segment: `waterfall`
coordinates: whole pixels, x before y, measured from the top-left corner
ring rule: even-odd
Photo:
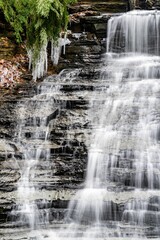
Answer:
[[[70,202],[65,220],[66,226],[54,231],[47,232],[44,238],[39,237],[31,239],[47,239],[51,240],[56,239],[81,239],[88,240],[100,238],[103,239],[129,239],[136,240],[138,239],[155,238],[159,239],[160,235],[160,123],[160,85],[159,81],[160,75],[159,39],[160,15],[160,11],[133,11],[117,16],[111,17],[108,22],[107,51],[104,58],[104,61],[100,69],[101,75],[98,87],[95,86],[95,91],[90,100],[90,105],[89,114],[91,121],[92,133],[90,139],[90,145],[88,151],[88,161],[84,188],[78,191]],[[36,151],[33,156],[30,150],[30,146],[23,143],[23,150],[29,161],[22,170],[22,177],[19,183],[19,188],[21,202],[24,188],[30,189],[23,198],[28,198],[31,193],[36,188],[28,180],[32,166],[33,158],[37,163],[41,154],[41,150],[47,139],[46,136],[42,144]],[[54,104],[50,102],[50,96],[54,97],[52,88],[47,99],[47,104],[42,105],[42,112],[44,109],[52,109]],[[31,226],[35,225],[35,211],[32,207],[28,210],[32,217],[28,222]],[[22,112],[28,111],[29,102],[26,102],[25,107]],[[37,101],[39,97],[43,99],[43,94],[32,99]],[[40,119],[40,126],[45,126],[46,118],[43,123]],[[25,204],[21,204],[22,209],[28,205],[25,201]],[[100,86],[103,91],[98,91]],[[72,73],[69,77],[72,81]],[[44,153],[46,160],[47,153]],[[24,129],[20,129],[20,134]],[[33,144],[32,148],[37,148]],[[35,174],[31,178],[35,179]]]
[[[84,189],[80,190],[70,202],[67,218],[71,223],[71,228],[61,235],[75,238],[79,236],[79,229],[81,225],[85,225],[81,237],[85,239],[89,239],[101,237],[115,237],[120,238],[133,237],[133,239],[144,238],[151,235],[148,229],[152,226],[154,234],[159,236],[160,212],[160,197],[159,193],[160,185],[160,167],[159,128],[159,100],[160,86],[159,82],[160,72],[159,41],[160,13],[157,11],[133,11],[116,17],[111,17],[108,23],[107,51],[104,65],[101,69],[101,84],[107,85],[101,93],[95,91],[95,96],[91,101],[91,115],[93,131],[89,150],[87,172]],[[119,194],[119,188],[130,188],[130,196],[128,201],[124,205],[122,213],[118,212],[118,203],[123,196],[123,193]],[[153,207],[152,200],[154,203],[157,207]],[[112,220],[112,228],[110,225]]]
[[[160,35],[159,31],[160,19],[160,13],[157,11],[142,11],[134,10],[136,11],[129,12],[125,14],[125,15],[110,19],[108,28],[108,32],[107,51],[126,52],[141,53],[145,53],[159,55],[160,51],[159,45],[160,43],[159,35]]]

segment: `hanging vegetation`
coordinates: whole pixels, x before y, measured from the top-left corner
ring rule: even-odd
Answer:
[[[58,43],[58,39],[60,35],[61,31],[66,31],[68,23],[68,17],[67,6],[75,2],[77,0],[0,0],[0,8],[3,12],[6,19],[12,27],[14,31],[17,42],[19,43],[26,39],[27,43],[26,44],[29,57],[30,61],[30,67],[32,67],[33,77],[34,79],[42,77],[44,73],[47,69],[47,46],[49,41],[56,43]]]

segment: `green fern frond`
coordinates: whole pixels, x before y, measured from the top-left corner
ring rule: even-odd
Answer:
[[[0,0],[0,8],[3,12],[6,19],[12,27],[15,33],[16,39],[18,43],[22,41],[23,37],[26,36],[27,44],[27,48],[31,49],[33,53],[32,60],[32,65],[35,66],[35,62],[40,58],[39,53],[43,46],[47,46],[48,41],[52,40],[56,41],[59,36],[61,31],[67,30],[68,21],[69,19],[67,9],[68,5],[77,1],[75,0]]]

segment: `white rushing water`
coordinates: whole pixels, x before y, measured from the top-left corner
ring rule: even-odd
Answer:
[[[39,167],[42,167],[41,173],[47,181],[49,176],[45,175],[42,170],[44,169],[49,170],[51,166],[50,159],[50,145],[49,136],[50,128],[52,125],[52,121],[50,121],[49,116],[55,112],[59,111],[59,106],[54,99],[59,90],[59,85],[51,85],[45,80],[39,87],[37,94],[33,97],[27,99],[23,99],[19,104],[17,108],[17,115],[19,121],[17,127],[17,135],[15,139],[19,148],[22,153],[22,158],[19,162],[17,159],[21,172],[21,177],[18,182],[17,191],[17,207],[12,211],[13,219],[16,217],[16,221],[18,225],[23,226],[29,226],[31,230],[35,229],[38,225],[45,225],[49,224],[49,211],[44,212],[40,212],[38,208],[38,204],[35,200],[37,191],[41,186],[38,185]],[[45,198],[42,202],[42,205],[45,206]]]
[[[160,75],[159,40],[160,13],[156,11],[132,11],[117,17],[112,17],[108,23],[108,32],[106,62],[102,68],[102,83],[109,87],[99,94],[95,94],[95,99],[92,99],[91,110],[92,125],[94,126],[91,141],[91,145],[89,150],[87,172],[84,189],[79,191],[70,203],[69,207],[68,218],[72,223],[70,228],[65,231],[62,235],[66,237],[78,237],[81,224],[86,226],[81,234],[81,238],[90,239],[100,237],[112,237],[125,238],[130,235],[134,240],[138,237],[145,238],[147,226],[154,222],[154,231],[159,234],[158,227],[160,223],[159,201],[160,177],[159,114],[160,102],[159,98],[160,90],[160,85],[159,81]],[[125,185],[126,184],[134,189],[131,195],[131,200],[124,207],[122,215],[119,220],[119,214],[117,211],[115,192],[116,187],[118,171],[125,176],[119,176],[119,180]],[[154,203],[158,206],[156,210],[152,209],[150,200],[141,198],[142,193],[147,191],[158,195],[157,199]],[[126,163],[122,163],[124,158],[130,165],[129,169],[125,168]],[[112,228],[109,227],[109,221],[114,222]],[[124,228],[123,224],[128,225],[128,229]],[[121,220],[120,224],[115,222]]]
[[[160,232],[159,228],[160,222],[160,132],[160,68],[159,45],[160,12],[156,11],[133,11],[119,16],[113,17],[109,20],[108,25],[107,51],[101,71],[101,83],[106,86],[102,92],[95,91],[95,95],[91,102],[90,112],[93,128],[88,156],[87,172],[85,182],[85,188],[77,192],[70,202],[66,219],[67,227],[59,230],[58,233],[53,231],[47,233],[46,239],[70,239],[74,238],[89,239],[99,238],[106,239],[130,239],[134,240],[147,238],[151,239],[153,235],[160,237]],[[19,191],[23,195],[23,189],[28,187],[29,172],[32,166],[32,162],[33,156],[26,150],[25,155],[29,154],[30,162],[26,167],[19,186]],[[29,193],[26,193],[25,198],[29,198],[32,187],[29,185]],[[39,157],[39,150],[36,150],[36,162]],[[34,212],[32,208],[26,211]],[[35,238],[40,240],[43,236]],[[127,188],[128,192],[124,193]]]
[[[129,12],[122,16],[119,16],[115,18],[111,18],[109,21],[108,30],[108,32],[107,51],[130,52],[135,52],[159,55],[160,51],[159,47],[160,41],[159,34],[160,36],[160,31],[159,27],[160,23],[160,15],[159,11],[142,11],[134,10],[136,11]]]

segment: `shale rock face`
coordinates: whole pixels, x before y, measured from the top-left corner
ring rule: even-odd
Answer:
[[[49,214],[49,223],[63,221],[68,203],[77,190],[83,187],[86,172],[87,158],[87,149],[89,145],[91,129],[89,113],[89,102],[93,94],[93,90],[97,89],[101,90],[104,86],[98,86],[100,76],[99,67],[102,63],[101,55],[105,52],[106,22],[110,18],[111,14],[100,15],[100,12],[119,12],[127,10],[128,5],[127,1],[79,1],[79,3],[70,8],[70,13],[75,14],[81,11],[90,11],[97,12],[90,16],[84,15],[79,18],[78,22],[72,22],[71,27],[71,34],[69,37],[71,44],[66,47],[66,54],[61,56],[59,66],[59,70],[68,68],[68,70],[63,71],[58,78],[55,76],[48,77],[42,84],[28,84],[20,89],[13,96],[3,99],[0,108],[0,135],[1,139],[0,144],[0,222],[0,234],[4,237],[4,233],[3,228],[20,227],[19,220],[20,217],[17,211],[17,196],[18,182],[22,174],[22,167],[24,164],[24,154],[17,141],[19,132],[17,126],[19,121],[18,108],[27,101],[29,106],[34,106],[34,96],[38,95],[43,89],[50,89],[51,81],[60,86],[55,94],[55,100],[57,107],[52,111],[47,113],[47,124],[49,124],[49,138],[44,147],[50,152],[50,158],[44,162],[44,155],[42,154],[38,163],[31,171],[34,172],[34,186],[36,190],[32,200],[36,203],[39,210],[42,215]],[[38,108],[33,110],[34,118],[25,118],[25,125],[23,129],[22,134],[31,147],[33,142],[37,144],[37,147],[44,142],[46,129],[39,129],[39,136],[35,138],[36,127],[39,127],[39,118],[46,114],[45,107],[41,110],[41,103]],[[122,205],[131,197],[125,194],[121,197]],[[119,207],[119,214],[121,214],[122,207],[117,203],[113,203],[114,207]],[[29,111],[32,115],[32,108],[28,107]],[[34,120],[36,116],[36,126]],[[109,215],[109,219],[113,218]]]
[[[9,57],[13,56],[16,50],[16,45],[8,39],[4,37],[0,37],[0,57],[1,59],[5,58],[5,59]]]
[[[160,2],[156,0],[130,0],[129,3],[131,9],[137,8],[144,9],[156,9],[154,8],[159,9],[160,7]]]
[[[1,194],[0,209],[0,213],[1,229],[7,223],[8,228],[13,220],[16,224],[19,215],[9,215],[16,208],[16,203],[18,182],[21,177],[21,171],[24,164],[24,154],[17,141],[18,132],[17,127],[20,117],[18,112],[19,106],[28,101],[30,106],[34,106],[33,96],[38,94],[45,89],[50,89],[51,85],[51,80],[55,79],[55,85],[60,85],[58,94],[55,92],[55,99],[58,103],[58,107],[52,111],[47,113],[47,124],[51,125],[49,132],[49,141],[45,147],[50,151],[50,159],[45,163],[43,154],[35,170],[35,185],[37,189],[34,199],[37,202],[40,209],[51,211],[50,217],[50,221],[63,219],[69,201],[75,189],[83,187],[87,161],[87,144],[89,144],[90,132],[90,121],[88,115],[88,107],[90,96],[92,95],[96,82],[99,77],[99,72],[94,70],[94,66],[101,63],[101,55],[105,50],[105,45],[93,26],[98,21],[103,24],[105,30],[102,35],[106,38],[106,18],[88,17],[82,19],[84,26],[92,26],[93,31],[84,33],[78,32],[81,22],[74,24],[72,33],[70,36],[71,44],[66,47],[66,54],[61,56],[59,67],[60,70],[66,68],[80,68],[80,70],[71,69],[62,73],[60,78],[53,77],[49,78],[43,83],[36,86],[32,82],[18,88],[10,96],[2,98],[0,109],[0,135],[1,139],[0,144],[0,190]],[[46,129],[41,128],[40,139],[35,139],[35,134],[36,128],[39,124],[39,118],[45,116],[45,109],[41,109],[41,104],[38,109],[34,109],[30,108],[30,113],[34,118],[25,119],[25,126],[22,133],[32,147],[32,142],[37,141],[37,145],[44,141]],[[37,126],[35,126],[33,120],[37,113]],[[45,204],[41,200],[45,198]],[[86,66],[84,70],[82,68]]]
[[[28,144],[32,148],[41,146],[45,150],[41,152],[38,163],[31,169],[30,176],[34,170],[34,178],[33,183],[36,190],[32,197],[31,201],[34,200],[39,208],[43,213],[47,211],[50,213],[49,222],[63,220],[69,200],[74,193],[75,189],[83,187],[87,161],[87,145],[89,145],[90,133],[90,122],[88,112],[88,104],[98,80],[98,73],[92,68],[87,68],[84,70],[80,69],[74,70],[67,70],[63,72],[60,77],[48,77],[43,83],[38,85],[36,91],[34,98],[31,93],[26,96],[16,100],[9,100],[1,105],[1,113],[3,116],[1,119],[1,133],[2,139],[0,142],[0,173],[1,183],[0,187],[1,197],[0,207],[1,211],[1,228],[13,225],[19,226],[18,220],[19,218],[18,212],[15,211],[17,208],[18,185],[17,184],[21,176],[23,167],[26,161],[21,146],[18,142],[19,131],[21,131],[21,141]],[[45,105],[40,104],[36,102],[36,95],[40,94],[42,90],[51,88],[54,84],[59,86],[59,90],[55,91],[54,101],[56,105],[55,109],[51,112],[45,109]],[[26,101],[29,106],[23,109],[28,112],[26,112],[23,119],[24,125],[21,130],[17,131],[17,125],[20,117],[19,110]],[[46,143],[45,138],[45,128],[40,128],[39,122],[41,117],[47,115],[47,125],[49,125],[49,136]],[[50,152],[50,157],[46,161],[46,150]],[[35,134],[38,130],[38,136]]]
[[[19,186],[22,176],[27,176],[23,173],[28,170],[28,164],[24,152],[24,145],[32,152],[32,157],[27,160],[34,164],[30,167],[29,181],[32,184],[28,187],[33,190],[28,199],[36,214],[41,220],[37,219],[39,226],[44,223],[57,225],[64,222],[68,204],[77,191],[84,187],[84,182],[88,157],[88,150],[91,140],[91,133],[96,126],[91,125],[91,113],[96,119],[96,111],[90,112],[90,104],[92,104],[94,91],[97,93],[94,106],[99,109],[105,101],[107,95],[103,95],[102,89],[106,91],[112,84],[110,80],[113,73],[105,75],[105,70],[106,64],[103,65],[103,60],[102,55],[105,51],[106,23],[111,16],[111,13],[97,16],[85,16],[80,17],[78,22],[71,23],[71,33],[69,37],[71,43],[66,48],[66,55],[62,54],[58,68],[63,71],[57,76],[53,76],[47,77],[42,83],[32,84],[28,84],[20,89],[18,89],[16,94],[2,100],[0,108],[0,136],[1,136],[0,147],[0,236],[3,240],[10,239],[26,239],[26,233],[23,233],[25,227],[29,225],[28,221],[22,217],[21,206],[23,206],[23,196],[19,197]],[[115,230],[119,220],[121,231],[127,236],[134,235],[135,228],[129,225],[130,219],[134,222],[134,212],[143,211],[142,204],[142,200],[146,207],[144,225],[145,223],[145,235],[152,237],[159,235],[159,229],[157,229],[157,222],[159,222],[160,199],[159,194],[145,191],[141,192],[140,196],[135,196],[135,185],[134,180],[136,171],[133,165],[135,160],[131,150],[130,156],[126,154],[126,145],[132,150],[134,147],[134,142],[124,136],[121,140],[120,152],[115,156],[111,154],[108,166],[108,175],[106,181],[110,180],[110,184],[107,185],[108,192],[103,196],[104,204],[104,213],[102,221],[107,222],[111,229]],[[128,120],[134,125],[138,119],[136,107],[130,111],[123,112],[123,117],[127,116],[126,125]],[[122,113],[116,110],[113,125],[121,119]],[[94,7],[101,3],[94,1],[90,2],[86,0],[85,5],[92,4]],[[104,85],[100,75],[101,70],[104,65],[104,72],[103,76],[106,81]],[[111,165],[112,157],[116,158],[116,165]],[[41,121],[46,118],[46,123],[42,128]],[[26,184],[26,190],[28,186],[28,179],[22,179]],[[88,220],[90,216],[86,214],[83,221]],[[75,5],[72,10],[76,14],[75,8],[80,5]],[[38,161],[35,161],[37,152],[39,153]],[[139,226],[138,232],[141,232],[143,226]],[[144,180],[144,190],[148,187]],[[127,77],[128,67],[123,78]],[[51,95],[48,102],[48,93],[52,94]],[[72,217],[76,216],[76,212]],[[107,228],[105,225],[105,232]],[[37,239],[33,237],[31,239]]]
[[[70,12],[72,13],[84,11],[89,10],[95,11],[103,13],[109,12],[113,13],[113,12],[117,13],[119,12],[123,12],[127,10],[128,10],[128,2],[125,0],[118,1],[116,0],[107,0],[103,1],[93,0],[79,0],[78,3],[72,6]]]

